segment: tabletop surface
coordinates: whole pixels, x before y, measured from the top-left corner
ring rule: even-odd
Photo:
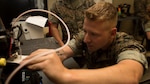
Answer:
[[[22,41],[23,44],[21,45],[22,53],[23,55],[27,55],[34,51],[38,49],[55,49],[59,47],[58,43],[57,42],[53,37],[48,37],[50,38],[42,38],[38,39],[26,40]]]

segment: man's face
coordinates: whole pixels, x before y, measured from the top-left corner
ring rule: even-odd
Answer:
[[[84,41],[87,45],[89,51],[92,52],[93,52],[99,49],[106,49],[111,43],[116,33],[116,29],[115,31],[116,27],[114,30],[110,28],[106,28],[108,29],[104,28],[107,27],[99,21],[92,21],[85,19],[84,22],[83,28],[85,33],[84,40]],[[107,25],[108,27],[108,24]]]

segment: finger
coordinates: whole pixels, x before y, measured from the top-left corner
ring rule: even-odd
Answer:
[[[53,61],[49,58],[51,58],[51,55],[45,55],[47,56],[43,56],[30,62],[30,64],[29,62],[27,66],[29,69],[36,70],[42,70],[47,67],[44,67],[50,64],[52,64],[52,65],[54,64],[50,62]]]
[[[27,68],[33,70],[40,70],[44,69],[43,64],[44,66],[43,62],[39,62],[41,63],[31,64],[33,65],[28,65]]]
[[[35,51],[30,54],[29,56],[32,57],[36,55],[38,55],[42,53],[50,51],[49,49],[39,49]]]
[[[39,49],[33,52],[28,56],[23,60],[26,60],[31,59],[32,58],[43,53],[50,51],[49,49]]]
[[[59,57],[58,57],[55,53],[51,55],[47,55],[39,58],[31,62],[27,65],[28,68],[34,70],[44,70],[51,67],[52,69],[52,65],[54,67],[60,68],[58,67],[63,65]]]
[[[22,64],[26,62],[28,62],[28,66],[29,64],[33,64],[41,62],[48,59],[48,56],[41,56],[33,59],[32,57],[27,57],[29,58],[25,59],[21,62],[19,63]],[[29,61],[30,59],[30,63]]]

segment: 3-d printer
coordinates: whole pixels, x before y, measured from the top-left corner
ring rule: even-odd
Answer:
[[[5,66],[6,64],[6,60],[8,59],[12,60],[15,59],[20,51],[19,50],[20,45],[19,44],[19,35],[17,39],[15,39],[13,38],[13,34],[12,29],[8,30],[10,29],[6,30],[2,22],[1,20],[0,22],[0,47],[1,45],[0,52],[0,66]],[[21,35],[21,30],[20,33]],[[18,27],[19,29],[19,26]]]
[[[6,29],[3,24],[2,20],[0,20],[0,69],[2,69],[2,71],[0,75],[0,84],[4,84],[6,80],[10,74],[15,69],[20,65],[16,63],[7,62],[9,61],[13,61],[18,58],[19,58],[22,51],[21,52],[20,43],[20,38],[23,32],[22,30],[22,26],[20,25],[13,26],[11,29]],[[9,84],[41,84],[43,83],[39,80],[41,80],[41,76],[35,71],[28,70],[28,69],[24,67],[25,68],[23,68],[17,72],[15,76],[11,80]],[[13,30],[17,28],[18,29],[17,36],[17,37],[14,36],[15,32]],[[36,79],[37,77],[37,80],[32,80],[35,79]]]

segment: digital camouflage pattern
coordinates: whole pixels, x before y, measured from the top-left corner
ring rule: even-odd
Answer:
[[[142,23],[144,23],[146,33],[148,31],[150,31],[150,0],[134,0],[134,11],[137,16],[141,17]]]
[[[106,50],[102,50],[100,49],[95,52],[94,52],[90,54],[87,49],[86,44],[82,42],[83,40],[84,35],[82,32],[80,33],[73,39],[71,41],[69,44],[70,48],[71,47],[75,54],[83,54],[80,56],[84,56],[85,58],[85,62],[87,66],[87,68],[92,68],[90,69],[97,68],[101,68],[109,66],[116,64],[120,61],[126,59],[133,59],[139,61],[137,62],[141,62],[146,69],[148,67],[147,62],[144,55],[145,51],[144,47],[133,38],[133,36],[131,36],[123,32],[118,32],[116,36],[116,37],[112,43]],[[141,54],[137,53],[140,52]],[[83,52],[81,51],[84,50]]]
[[[148,20],[150,15],[150,0],[134,0],[134,10],[135,14],[145,19],[146,20]]]
[[[81,30],[82,30],[84,17],[84,11],[94,4],[96,3],[92,0],[79,0],[73,1],[73,2],[72,4],[72,0],[56,0],[56,1],[53,5],[51,9],[51,11],[57,15],[62,19],[63,19],[67,26],[68,26],[71,36],[71,38]],[[61,26],[63,35],[63,39],[64,43],[66,41],[68,36],[67,35],[66,29],[64,27],[59,20],[54,17],[53,17],[49,19],[51,20],[50,21],[53,23],[62,25]]]

